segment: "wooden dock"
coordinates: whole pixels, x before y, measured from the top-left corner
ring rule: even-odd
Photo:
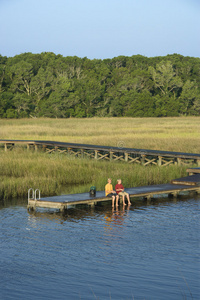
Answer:
[[[191,192],[200,193],[200,177],[193,175],[182,178],[174,180],[173,179],[171,183],[147,186],[128,188],[124,190],[130,194],[131,202],[134,198],[139,197],[146,198],[148,201],[156,195],[161,195],[165,194],[170,195],[176,197],[182,192]],[[28,204],[27,208],[31,210],[35,210],[37,208],[51,208],[58,209],[62,212],[68,209],[72,205],[85,204],[93,206],[99,202],[110,201],[111,203],[111,198],[105,196],[105,191],[97,191],[96,196],[94,197],[90,197],[89,192],[87,193],[71,194],[59,196],[49,197],[38,199],[28,199]],[[198,172],[200,172],[200,167],[195,169],[188,169],[194,171],[196,175],[200,175]]]
[[[173,184],[177,184],[192,185],[197,186],[200,182],[200,174],[195,174],[193,175],[177,179],[172,180],[171,183]]]
[[[57,153],[64,154],[75,157],[84,158],[88,158],[97,160],[118,161],[122,161],[131,164],[133,163],[138,164],[145,166],[152,165],[157,165],[163,167],[173,164],[178,165],[184,165],[188,166],[196,164],[200,168],[200,154],[194,153],[175,152],[144,149],[129,148],[121,147],[116,147],[84,144],[68,143],[52,141],[32,140],[0,140],[0,146],[4,147],[5,151],[9,151],[13,150],[16,145],[26,146],[28,150],[32,150],[36,151],[40,150],[44,151],[49,154]]]
[[[187,171],[189,174],[190,175],[196,174],[200,174],[200,168],[188,168]]]

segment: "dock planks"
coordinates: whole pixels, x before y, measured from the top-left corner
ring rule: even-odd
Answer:
[[[173,184],[177,184],[192,185],[200,185],[200,174],[195,174],[193,175],[177,179],[172,180],[171,183]]]

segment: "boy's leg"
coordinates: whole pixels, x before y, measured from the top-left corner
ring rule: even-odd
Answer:
[[[116,196],[112,196],[112,207],[114,207],[115,197]]]
[[[131,205],[130,198],[129,194],[127,192],[126,197],[127,195],[128,204]]]
[[[117,194],[116,199],[116,208],[118,205],[119,196]]]
[[[125,203],[125,195],[123,193],[123,205],[127,205]]]

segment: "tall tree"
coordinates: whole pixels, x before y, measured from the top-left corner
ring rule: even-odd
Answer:
[[[35,95],[34,99],[33,103],[34,101],[35,110],[37,111],[39,105],[41,100],[48,97],[50,94],[53,88],[52,87],[54,81],[54,77],[52,73],[52,69],[47,67],[47,68],[45,71],[43,67],[41,67],[38,72],[37,75],[32,78],[30,84],[30,88],[33,94]]]
[[[14,92],[18,92],[25,93],[28,95],[31,95],[32,90],[31,89],[31,80],[34,75],[33,72],[33,68],[31,64],[24,61],[21,61],[14,65],[10,68],[10,77],[12,81],[11,88]]]
[[[181,114],[185,115],[189,115],[193,109],[193,105],[195,104],[195,110],[196,108],[198,113],[198,105],[200,97],[196,82],[192,82],[189,80],[187,80],[184,84],[182,90],[182,92],[179,98],[180,104],[180,110]]]
[[[182,87],[183,83],[181,79],[177,76],[170,61],[165,62],[161,61],[160,63],[156,65],[156,68],[152,67],[149,68],[155,88],[160,90],[162,95],[169,96],[173,91],[174,96],[174,98],[177,91]]]

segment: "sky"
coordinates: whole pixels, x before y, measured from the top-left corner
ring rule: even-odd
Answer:
[[[103,59],[116,57],[121,55],[126,56],[138,55],[139,54],[147,57],[164,56],[170,54],[177,53],[185,56],[200,57],[200,0],[0,0],[0,55],[10,57],[27,52],[36,53],[51,52],[65,56],[71,56],[86,57],[90,59]]]

